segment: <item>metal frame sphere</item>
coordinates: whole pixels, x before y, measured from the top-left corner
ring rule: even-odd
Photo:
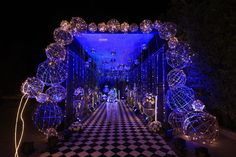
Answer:
[[[47,60],[38,65],[37,73],[36,75],[38,79],[39,79],[47,85],[52,85],[59,84],[65,81],[67,77],[68,69],[68,67],[66,63],[62,62],[54,62]]]
[[[167,92],[167,103],[172,110],[177,110],[179,112],[183,112],[192,110],[192,106],[191,106],[194,100],[194,91],[190,88],[185,86],[181,86],[173,89],[169,89]]]
[[[27,97],[31,98],[35,98],[39,93],[43,92],[44,87],[44,83],[39,79],[34,77],[30,78],[27,78],[25,82],[22,84],[21,88],[21,92],[26,95],[27,95]]]
[[[45,93],[49,96],[50,101],[58,103],[59,102],[60,102],[65,99],[66,95],[66,90],[63,86],[59,85],[55,85],[57,86],[53,86],[47,89]]]
[[[167,81],[170,88],[174,88],[176,87],[183,86],[186,82],[186,75],[183,70],[178,69],[174,69],[170,71],[167,75]]]
[[[33,117],[34,123],[34,124],[38,130],[44,132],[47,130],[45,129],[53,128],[57,128],[61,123],[63,118],[63,114],[61,109],[58,105],[51,103],[46,103],[39,105],[34,113]]]

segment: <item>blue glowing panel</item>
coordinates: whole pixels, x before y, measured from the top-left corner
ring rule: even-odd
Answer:
[[[130,65],[139,55],[141,51],[143,43],[144,44],[148,44],[149,41],[153,38],[154,34],[82,34],[76,37],[77,40],[96,63],[99,69],[107,69],[115,68],[122,64],[126,65]]]

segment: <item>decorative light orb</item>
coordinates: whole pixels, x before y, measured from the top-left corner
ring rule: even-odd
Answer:
[[[47,85],[52,85],[59,84],[65,81],[67,77],[68,65],[63,62],[54,62],[47,60],[38,65],[37,73],[36,75],[38,79],[39,79]]]
[[[143,104],[143,108],[145,115],[146,115],[150,117],[154,115],[155,112],[154,108],[155,110],[155,97],[150,93],[151,94],[147,93],[144,98]]]
[[[159,31],[159,35],[161,39],[168,40],[172,37],[176,35],[177,31],[177,25],[173,23],[169,22],[165,22],[167,23],[163,23],[158,30]]]
[[[107,25],[103,22],[101,23],[99,23],[98,26],[98,30],[101,32],[106,32],[107,30]]]
[[[168,42],[168,47],[171,49],[177,48],[176,47],[178,43],[178,39],[175,37],[171,37]]]
[[[73,34],[75,34],[82,33],[87,31],[87,25],[84,19],[83,19],[79,17],[72,17],[71,22],[70,20],[71,27]]]
[[[127,33],[129,30],[129,24],[127,22],[123,22],[125,23],[122,23],[120,28],[121,30],[121,32]]]
[[[108,21],[107,24],[107,30],[112,33],[117,32],[120,30],[120,25],[119,21],[115,19],[112,19]]]
[[[61,29],[65,31],[70,31],[71,27],[70,23],[68,21],[64,20],[62,22],[61,20],[60,27]]]
[[[157,121],[154,121],[150,123],[149,122],[148,127],[149,131],[156,133],[159,132],[162,126],[161,122]]]
[[[78,87],[74,92],[75,97],[76,96],[80,95],[83,96],[84,94],[84,89],[82,87]]]
[[[46,51],[46,55],[49,60],[57,62],[60,61],[64,61],[66,57],[67,52],[64,47],[64,46],[57,43],[53,43],[49,45],[48,45],[45,51]]]
[[[192,104],[194,100],[194,91],[190,88],[185,86],[181,86],[176,88],[170,89],[167,92],[167,103],[172,110],[177,110],[179,112],[183,112],[192,110]]]
[[[90,23],[88,27],[88,30],[93,33],[97,31],[97,25],[94,23]]]
[[[155,20],[153,24],[153,28],[157,30],[159,30],[162,24],[161,21],[157,20]]]
[[[49,101],[49,95],[44,93],[39,93],[36,97],[36,101],[40,103],[44,103]]]
[[[45,103],[40,105],[39,105],[34,113],[33,117],[34,123],[34,124],[39,131],[45,132],[47,129],[52,128],[56,128],[61,124],[63,117],[62,111],[60,107],[55,104],[51,103]]]
[[[172,68],[175,68],[180,69],[184,68],[190,63],[191,59],[191,49],[189,45],[189,44],[183,42],[179,42],[176,47],[175,49],[167,50],[166,54],[167,62]]]
[[[206,107],[205,106],[202,101],[198,100],[195,100],[192,105],[193,110],[196,111],[204,111],[202,110]]]
[[[25,82],[22,84],[21,88],[21,92],[25,95],[30,98],[35,98],[38,94],[42,92],[44,88],[44,84],[40,79],[33,77],[31,78],[27,78]]]
[[[184,120],[184,118],[186,114],[185,112],[179,112],[174,110],[174,111],[171,112],[168,117],[168,122],[171,126],[172,128],[177,129],[182,129],[182,123]]]
[[[73,39],[73,37],[71,33],[60,28],[56,28],[58,29],[55,29],[53,34],[54,36],[54,40],[58,43],[63,45],[67,45],[71,43],[72,43]]]
[[[55,103],[60,102],[65,99],[66,95],[66,90],[63,86],[59,85],[55,85],[57,86],[53,86],[49,88],[46,90],[46,94],[50,95],[49,96],[50,101],[55,102]]]
[[[167,81],[170,88],[174,88],[184,85],[186,82],[186,76],[183,70],[178,69],[174,69],[170,71],[167,75]]]
[[[56,129],[54,128],[50,128],[46,129],[47,130],[43,133],[46,135],[47,139],[50,137],[58,137],[58,133]]]
[[[144,20],[140,23],[140,28],[143,33],[150,33],[152,30],[152,21],[150,20],[146,20],[148,19]]]
[[[137,24],[136,23],[132,23],[129,28],[130,32],[137,32],[139,28]]]
[[[189,137],[190,139],[191,140],[203,143],[203,144],[208,143],[212,143],[215,141],[219,134],[219,129],[218,124],[216,118],[208,113],[199,111],[194,111],[187,113],[183,122],[183,133]]]
[[[77,121],[75,122],[74,122],[70,125],[69,130],[76,132],[81,131],[83,128],[83,124]]]

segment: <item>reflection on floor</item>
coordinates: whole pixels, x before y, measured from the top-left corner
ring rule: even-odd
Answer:
[[[170,157],[176,155],[167,144],[160,135],[150,133],[146,128],[142,122],[136,116],[125,104],[119,102],[118,107],[118,113],[116,118],[118,118],[116,122],[112,121],[111,124],[108,124],[106,119],[107,117],[106,106],[105,104],[101,105],[85,123],[85,128],[83,132],[79,134],[78,133],[74,133],[72,138],[68,141],[64,141],[59,143],[58,147],[55,151],[50,153],[48,152],[41,154],[41,157],[48,157],[52,156],[65,157],[70,157],[97,156],[150,156],[161,157],[166,156]]]

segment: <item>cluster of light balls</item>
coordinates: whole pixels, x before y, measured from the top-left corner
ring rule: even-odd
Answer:
[[[36,77],[28,78],[23,84],[21,90],[23,94],[30,98],[35,98],[38,102],[43,104],[38,107],[35,113],[36,116],[35,121],[35,125],[41,130],[52,128],[54,128],[60,124],[62,116],[59,112],[59,108],[56,104],[64,99],[66,95],[66,91],[64,87],[59,84],[63,83],[67,78],[68,74],[67,75],[68,67],[66,62],[65,62],[67,55],[66,47],[73,42],[74,36],[88,31],[92,33],[97,32],[106,32],[115,33],[119,32],[126,33],[134,33],[140,31],[143,33],[149,33],[154,30],[158,31],[159,37],[167,41],[169,49],[167,50],[166,55],[167,63],[174,69],[168,73],[167,81],[170,88],[167,93],[167,100],[169,107],[177,112],[184,113],[188,111],[195,111],[203,113],[204,104],[200,100],[196,102],[193,90],[185,85],[186,81],[186,76],[183,69],[191,63],[191,56],[193,55],[189,44],[178,40],[176,36],[177,30],[176,24],[169,22],[162,22],[157,20],[153,22],[147,19],[143,20],[139,25],[135,23],[128,24],[127,22],[120,23],[117,19],[110,19],[107,23],[103,22],[97,24],[93,23],[87,24],[84,19],[77,17],[73,17],[70,22],[63,20],[58,28],[54,29],[53,36],[55,41],[56,42],[48,45],[45,51],[47,58],[47,60],[41,63],[38,67]],[[191,133],[198,129],[191,127],[185,127],[191,124],[186,122],[182,127],[185,134],[195,138],[195,134]],[[207,131],[208,127],[202,127],[200,133],[208,133],[205,135],[211,138],[210,133],[217,135],[212,132]],[[49,116],[54,117],[53,123],[51,123],[51,119],[46,117],[38,113],[50,113]],[[153,99],[147,101],[149,105],[155,104]],[[202,114],[193,112],[192,114],[197,114],[196,119],[200,118]],[[209,115],[203,118],[209,118],[216,123],[216,119],[212,119]],[[48,90],[44,92],[44,86],[49,86]],[[216,127],[211,130],[218,130]],[[172,119],[176,118],[172,115]],[[175,116],[179,120],[179,116]],[[45,122],[45,126],[41,124]],[[215,127],[218,125],[211,125]],[[203,139],[202,137],[197,139]],[[188,130],[184,129],[188,128]]]
[[[160,38],[167,40],[169,49],[166,52],[166,59],[169,66],[173,68],[167,75],[167,80],[169,88],[166,97],[166,101],[170,109],[173,110],[170,114],[168,118],[168,123],[176,130],[180,132],[185,134],[191,140],[200,142],[204,144],[207,143],[211,143],[215,141],[218,135],[218,130],[219,132],[217,121],[215,117],[203,111],[205,106],[200,100],[196,100],[194,90],[186,86],[186,75],[184,72],[184,68],[188,66],[191,62],[191,58],[193,54],[189,44],[185,42],[179,40],[175,36],[177,32],[176,25],[172,23],[164,23],[160,25],[157,22],[156,26],[158,30]]]

